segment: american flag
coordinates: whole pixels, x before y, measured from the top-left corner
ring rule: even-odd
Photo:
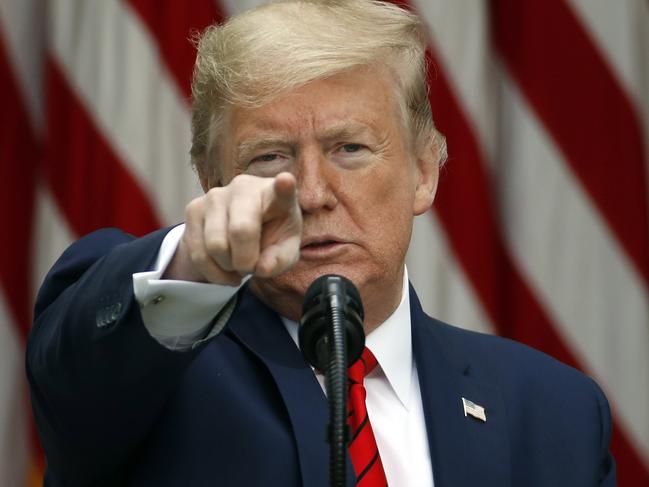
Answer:
[[[430,97],[437,124],[448,140],[450,158],[443,172],[436,204],[430,213],[417,219],[408,263],[411,277],[428,313],[464,327],[511,337],[540,349],[590,374],[602,385],[612,405],[615,426],[612,442],[621,486],[649,485],[649,126],[649,0],[411,0],[408,5],[420,12],[430,29]],[[189,165],[189,85],[195,52],[188,38],[208,25],[261,2],[248,0],[0,0],[0,211],[3,228],[0,258],[0,486],[38,485],[44,467],[32,425],[22,362],[34,294],[48,267],[72,240],[100,226],[119,226],[137,235],[181,220],[185,203],[200,191]]]
[[[462,398],[463,408],[465,417],[469,415],[486,423],[486,414],[484,408],[463,397]]]

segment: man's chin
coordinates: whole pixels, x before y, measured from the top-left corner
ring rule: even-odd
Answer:
[[[295,315],[295,310],[301,310],[303,298],[310,284],[322,275],[333,274],[340,275],[349,279],[358,287],[363,283],[362,273],[352,266],[334,263],[316,265],[303,265],[300,261],[296,266],[287,272],[276,277],[268,279],[251,278],[251,290],[268,305],[288,317],[292,317],[276,308],[290,308]]]
[[[349,279],[359,286],[362,273],[352,265],[337,263],[327,263],[325,264],[302,266],[300,264],[290,271],[277,278],[277,280],[303,296],[308,288],[315,280],[324,275],[340,275]]]
[[[281,315],[294,321],[300,321],[305,292],[315,279],[327,274],[335,274],[344,276],[355,284],[361,296],[365,310],[366,322],[369,330],[386,319],[394,310],[398,304],[401,297],[402,275],[398,269],[385,269],[365,260],[352,263],[338,263],[322,264],[317,266],[305,265],[301,262],[288,272],[271,279],[251,279],[251,291],[269,307]]]

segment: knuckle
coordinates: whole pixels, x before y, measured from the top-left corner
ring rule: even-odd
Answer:
[[[286,267],[286,262],[283,256],[279,255],[276,258],[275,262],[273,267],[269,269],[269,272],[273,277],[283,273],[286,270],[287,266]]]
[[[232,179],[228,185],[229,188],[236,189],[243,187],[249,186],[251,182],[255,179],[254,177],[246,174],[239,174]]]
[[[272,274],[272,270],[267,263],[263,262],[264,263],[258,263],[256,267],[255,268],[255,275],[262,278],[266,278],[273,277]]]
[[[231,239],[239,243],[242,242],[247,242],[258,238],[258,231],[257,226],[250,222],[239,222],[235,223],[232,223],[229,228],[229,234]]]
[[[245,181],[248,176],[249,175],[243,174],[237,174],[239,175],[235,175],[230,182],[230,185],[234,185],[239,184],[243,181]]]
[[[184,212],[186,220],[192,220],[195,215],[199,214],[202,209],[203,205],[202,197],[191,200],[186,206]]]
[[[227,252],[229,247],[227,239],[223,236],[219,235],[212,236],[206,237],[205,241],[205,245],[206,249],[209,254],[222,254]]]
[[[215,187],[208,190],[202,197],[198,198],[203,206],[206,204],[210,207],[212,207],[223,203],[227,190],[221,187]]]
[[[196,265],[200,266],[206,264],[208,261],[208,256],[203,250],[199,249],[190,249],[189,254],[190,260]]]
[[[221,197],[224,191],[223,187],[216,186],[211,188],[203,195],[209,198],[217,198]],[[200,197],[196,199],[200,199],[203,197]]]
[[[276,272],[282,273],[288,270],[296,263],[299,258],[299,253],[288,252],[290,253],[283,253],[278,255],[277,259]]]
[[[299,259],[299,248],[297,252],[290,251],[288,252],[283,252],[277,255],[275,265],[271,271],[274,275],[278,275],[283,273],[287,271],[296,264]]]

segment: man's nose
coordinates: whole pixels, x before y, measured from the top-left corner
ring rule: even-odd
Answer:
[[[334,208],[337,202],[335,191],[336,180],[338,176],[334,168],[329,164],[324,155],[320,153],[311,152],[303,154],[300,158],[298,165],[297,181],[298,189],[298,202],[303,212],[308,213],[313,213],[323,209],[330,210]]]

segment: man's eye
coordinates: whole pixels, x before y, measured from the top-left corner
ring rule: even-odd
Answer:
[[[251,162],[269,162],[273,161],[277,159],[278,155],[273,153],[268,153],[270,154],[264,154],[260,156],[253,158]]]
[[[345,144],[341,147],[344,152],[348,153],[352,153],[357,152],[363,148],[364,147],[360,144],[350,143],[349,144]]]

